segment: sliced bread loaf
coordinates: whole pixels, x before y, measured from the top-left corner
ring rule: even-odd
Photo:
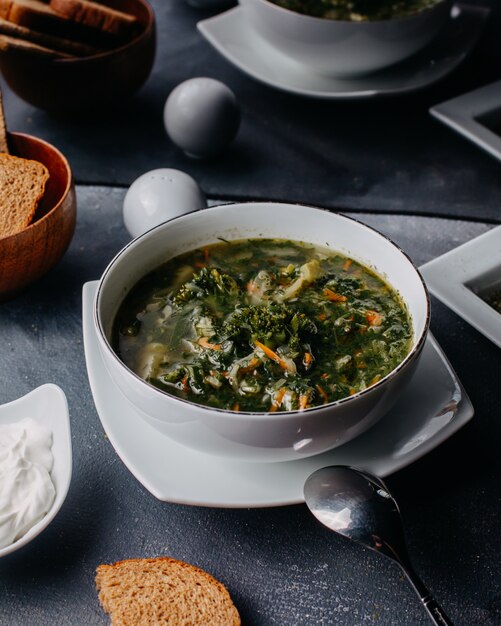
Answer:
[[[49,173],[46,167],[37,161],[25,159],[2,153],[0,157],[0,237],[12,235],[26,228],[32,221],[38,204],[44,193],[46,183],[49,177]]]
[[[112,565],[101,565],[97,568],[96,583],[102,608],[110,615],[112,626],[203,626],[240,626],[240,617],[225,587],[206,572],[194,566],[171,558],[160,557],[148,559],[134,559],[118,562]]]
[[[132,33],[138,19],[134,16],[90,0],[50,0],[50,7],[61,16],[73,21],[117,36],[121,38],[127,37]]]

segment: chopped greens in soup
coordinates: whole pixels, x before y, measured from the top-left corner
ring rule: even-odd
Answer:
[[[222,409],[265,412],[304,409],[334,401],[354,394],[374,384],[394,369],[408,355],[413,337],[409,316],[397,293],[372,271],[353,260],[327,249],[286,240],[251,239],[216,244],[175,257],[143,278],[131,291],[119,309],[114,328],[114,348],[127,366],[149,383],[171,394],[193,402]]]
[[[276,4],[292,11],[312,16],[336,20],[355,21],[385,20],[408,16],[438,4],[441,0],[271,0]]]

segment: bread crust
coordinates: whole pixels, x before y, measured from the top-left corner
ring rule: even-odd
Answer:
[[[138,19],[134,16],[97,3],[90,0],[50,0],[50,6],[55,12],[68,19],[105,32],[121,37],[131,36]]]
[[[139,625],[138,616],[141,615],[140,626],[167,624],[171,626],[205,626],[212,624],[219,626],[241,626],[240,617],[225,586],[203,570],[197,567],[169,557],[129,559],[110,564],[99,565],[96,570],[96,586],[99,593],[99,599],[104,610],[110,614],[112,626]],[[206,603],[201,608],[202,600]]]
[[[48,59],[63,58],[71,58],[72,55],[48,48],[32,42],[6,35],[0,34],[0,52],[6,52],[17,51],[23,53],[28,53],[40,57],[44,57]]]
[[[9,150],[7,134],[7,129],[4,111],[3,106],[3,96],[0,90],[0,153],[4,153],[9,154]]]
[[[0,17],[0,34],[1,34],[36,44],[52,50],[75,56],[88,56],[99,53],[101,49],[67,39],[46,34],[14,23]]]

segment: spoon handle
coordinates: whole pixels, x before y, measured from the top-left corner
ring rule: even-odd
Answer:
[[[431,620],[435,626],[454,626],[452,622],[418,576],[408,564],[405,565],[401,562],[400,564],[408,579],[419,597]]]
[[[420,598],[423,604],[427,611],[432,622],[437,626],[453,626],[453,624],[442,608],[434,598],[430,595],[424,598]]]

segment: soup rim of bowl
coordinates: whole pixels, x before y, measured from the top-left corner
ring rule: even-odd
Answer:
[[[34,141],[44,145],[44,147],[56,153],[58,157],[64,166],[67,174],[67,178],[65,187],[56,203],[39,219],[37,219],[21,230],[4,237],[0,237],[0,243],[10,238],[14,238],[36,228],[45,221],[47,221],[52,215],[61,205],[70,192],[73,182],[73,174],[69,163],[66,157],[57,147],[45,140],[33,135],[26,133],[9,131],[7,135],[20,136],[23,140]],[[16,154],[14,155],[19,158],[27,158]]]
[[[155,25],[155,14],[151,5],[147,0],[137,0],[145,9],[148,14],[148,19],[144,29],[139,32],[133,39],[124,42],[116,47],[100,51],[94,54],[78,57],[65,57],[52,59],[52,62],[57,65],[71,65],[77,62],[84,62],[91,61],[113,56],[115,54],[125,50],[137,43],[146,36],[150,34]]]
[[[197,209],[172,218],[146,231],[126,244],[112,259],[101,275],[94,300],[93,314],[95,326],[98,331],[100,340],[117,363],[127,374],[131,375],[158,397],[165,397],[189,406],[222,414],[237,416],[241,415],[258,419],[265,419],[270,417],[270,411],[238,411],[210,406],[188,400],[162,390],[152,385],[142,378],[126,365],[113,348],[104,331],[99,308],[106,276],[110,273],[114,266],[126,253],[132,246],[139,245],[142,240],[151,233],[174,221],[178,221],[201,211],[207,211],[233,205],[258,204],[283,205],[294,205],[326,212],[355,223],[379,235],[398,251],[411,265],[420,281],[425,299],[426,307],[426,314],[421,332],[417,339],[413,339],[412,347],[402,361],[384,377],[374,384],[356,393],[331,402],[301,409],[273,412],[273,419],[286,419],[287,417],[300,415],[338,406],[368,395],[386,384],[408,365],[421,350],[426,341],[430,325],[431,311],[431,305],[429,293],[425,282],[418,268],[407,253],[387,235],[357,219],[340,213],[335,213],[324,207],[301,203],[290,203],[274,201],[247,201],[214,205],[205,209]],[[378,277],[382,279],[381,274],[377,272]],[[396,291],[392,284],[392,290]],[[404,301],[406,308],[408,304]]]
[[[453,4],[453,0],[437,0],[435,4],[416,11],[410,14],[403,16],[358,21],[352,20],[331,18],[314,16],[287,8],[277,4],[271,0],[253,0],[266,5],[271,5],[279,11],[283,11],[289,14],[298,16],[319,22],[323,22],[346,25],[353,24],[357,26],[371,24],[377,24],[400,23],[415,19],[418,15],[422,15],[434,10],[438,6],[442,4]]]

